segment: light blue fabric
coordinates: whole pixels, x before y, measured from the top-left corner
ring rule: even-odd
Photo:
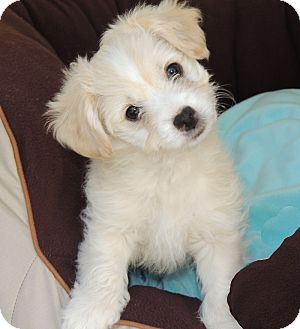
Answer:
[[[290,89],[260,94],[236,105],[219,117],[218,124],[219,134],[233,157],[236,169],[244,186],[245,198],[247,202],[249,227],[246,236],[249,242],[249,249],[248,254],[250,262],[260,259],[268,258],[280,245],[285,238],[293,234],[300,226],[300,90]],[[167,277],[160,278],[138,270],[129,274],[130,285],[147,285],[188,296],[201,298],[194,269],[189,267]]]

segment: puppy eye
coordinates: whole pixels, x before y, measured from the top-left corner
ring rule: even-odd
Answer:
[[[137,121],[140,117],[140,112],[141,108],[140,108],[132,105],[128,107],[126,113],[126,118],[131,121]]]
[[[166,69],[166,73],[168,78],[171,79],[175,77],[177,77],[181,76],[183,72],[182,67],[180,64],[176,63],[172,63],[168,65]]]

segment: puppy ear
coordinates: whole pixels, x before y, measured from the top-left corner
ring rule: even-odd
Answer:
[[[72,63],[69,70],[65,71],[65,79],[64,84],[60,92],[47,104],[49,109],[46,113],[48,126],[49,130],[53,131],[53,134],[57,141],[63,145],[86,157],[93,158],[109,157],[112,152],[112,147],[108,136],[103,125],[103,119],[100,112],[100,101],[99,96],[96,96],[92,89],[92,74],[87,58],[79,58],[76,62]]]
[[[202,22],[202,16],[200,10],[196,8],[187,6],[185,2],[179,2],[176,0],[164,0],[157,7],[151,6],[143,6],[135,10],[127,16],[127,21],[132,24],[134,22],[169,42],[172,45],[187,55],[195,59],[204,59],[209,57],[209,52],[207,48],[205,34],[198,24]]]

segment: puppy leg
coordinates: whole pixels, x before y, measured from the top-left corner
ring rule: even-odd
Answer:
[[[204,299],[200,309],[200,316],[207,329],[239,329],[241,328],[231,314],[229,308],[227,301],[227,296],[229,292],[231,281],[236,273],[240,270],[243,265],[243,245],[239,233],[230,233],[217,235],[212,234],[209,239],[195,244],[193,247],[193,254],[196,264],[198,277],[201,280]]]
[[[121,312],[129,300],[129,294],[127,288],[128,280],[127,271],[130,259],[131,251],[131,241],[130,237],[115,230],[106,230],[100,227],[93,227],[86,235],[83,243],[81,244],[78,259],[79,265],[77,277],[77,281],[71,293],[71,299],[63,313],[63,320],[62,329],[106,329],[110,328],[119,320]],[[105,234],[98,232],[106,232]]]

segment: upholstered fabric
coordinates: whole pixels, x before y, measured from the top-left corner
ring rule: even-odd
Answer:
[[[0,275],[0,309],[5,319],[15,327],[23,329],[29,329],[42,328],[47,322],[47,329],[58,329],[60,322],[60,314],[62,306],[65,305],[69,298],[67,293],[54,277],[53,275],[38,256],[33,244],[28,219],[26,202],[23,191],[22,185],[16,160],[18,156],[16,146],[13,139],[13,136],[9,135],[9,129],[2,114],[1,113],[0,128],[0,233],[1,237],[0,242],[0,262],[1,266]]]

